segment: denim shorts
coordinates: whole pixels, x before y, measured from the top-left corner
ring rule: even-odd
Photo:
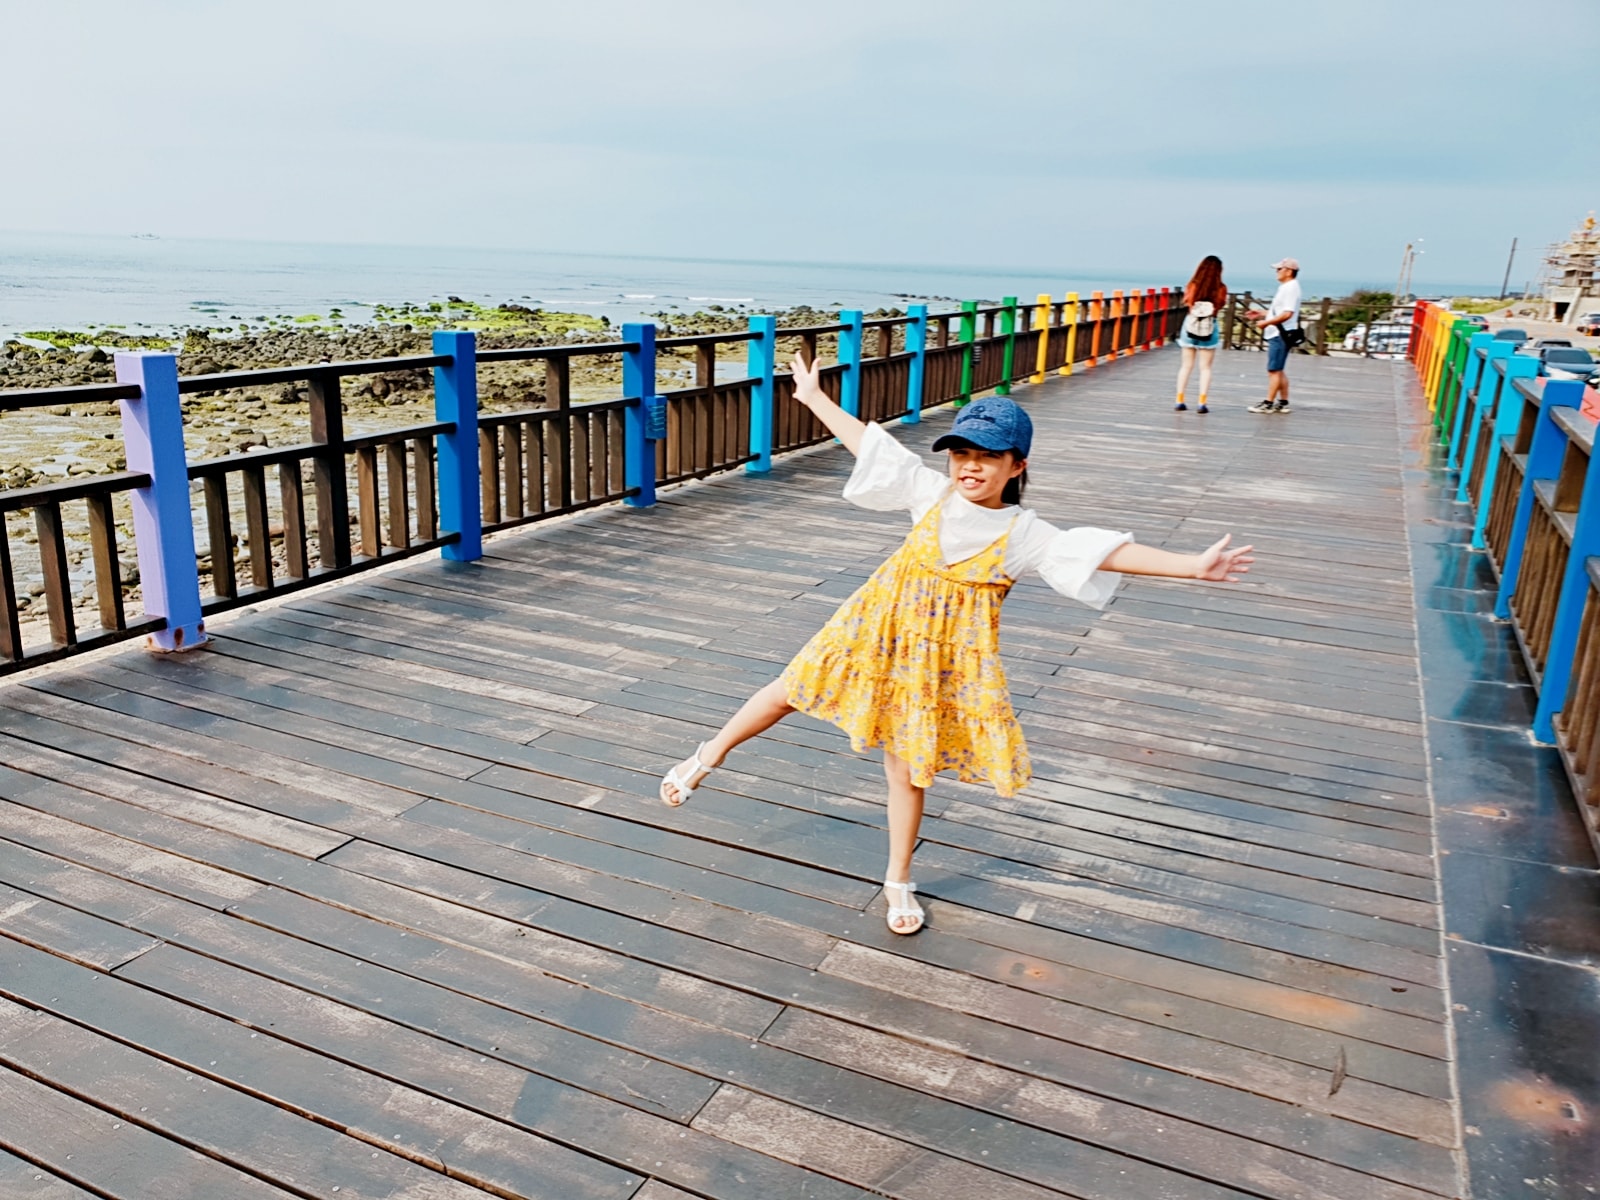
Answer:
[[[1267,352],[1267,369],[1269,373],[1283,371],[1286,367],[1289,352],[1289,348],[1282,335],[1265,339]]]
[[[1176,340],[1180,347],[1195,349],[1215,349],[1219,347],[1221,339],[1221,328],[1214,328],[1212,334],[1209,338],[1193,338],[1187,332],[1180,330]]]

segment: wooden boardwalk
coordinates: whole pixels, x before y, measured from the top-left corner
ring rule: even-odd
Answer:
[[[1050,518],[1133,530],[1142,541],[1188,550],[1232,529],[1257,545],[1257,570],[1237,588],[1129,580],[1102,615],[1023,582],[1006,605],[1007,668],[1036,764],[1036,783],[1016,800],[940,780],[916,862],[931,925],[909,940],[884,929],[882,774],[829,727],[796,718],[740,752],[680,811],[655,801],[656,778],[786,660],[904,535],[905,519],[851,508],[838,497],[849,459],[837,448],[787,459],[766,479],[730,475],[668,495],[654,511],[607,510],[491,542],[481,564],[416,564],[220,622],[208,651],[162,659],[126,649],[0,685],[0,1192],[8,1197],[625,1197],[1171,1200],[1412,1200],[1460,1195],[1458,1135],[1394,385],[1390,364],[1296,359],[1294,415],[1246,414],[1262,386],[1260,355],[1223,355],[1212,416],[1167,412],[1172,354],[1155,354],[1019,393],[1039,424],[1030,502]],[[945,413],[901,432],[923,448],[950,420]]]

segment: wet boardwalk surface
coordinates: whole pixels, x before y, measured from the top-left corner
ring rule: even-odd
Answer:
[[[491,542],[480,565],[414,565],[221,623],[209,650],[166,660],[127,650],[0,686],[0,1196],[10,1197],[804,1197],[1417,1200],[1462,1194],[1450,1019],[1395,377],[1388,364],[1298,360],[1294,415],[1253,417],[1262,358],[1226,356],[1211,417],[1166,412],[1171,353],[1018,392],[1039,424],[1029,501],[1050,519],[1131,529],[1144,542],[1192,550],[1233,529],[1258,546],[1258,569],[1238,588],[1129,580],[1102,615],[1023,582],[1006,605],[1006,664],[1038,777],[1016,800],[941,780],[931,793],[917,869],[930,927],[908,940],[885,930],[880,887],[885,838],[880,769],[827,726],[796,718],[741,751],[680,811],[654,800],[658,776],[776,670],[905,534],[906,521],[840,501],[848,456],[834,448],[671,494],[653,511],[610,510]],[[924,447],[949,416],[903,433]]]

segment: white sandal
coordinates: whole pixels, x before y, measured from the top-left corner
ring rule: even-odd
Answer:
[[[886,920],[890,931],[898,935],[906,936],[918,932],[924,925],[925,912],[913,898],[916,888],[915,883],[908,881],[904,883],[884,880],[885,897],[889,904]],[[896,922],[904,918],[911,918],[916,922],[908,928],[897,927]],[[894,904],[889,889],[900,889],[901,904]]]
[[[689,785],[689,780],[702,773],[708,774],[716,768],[703,763],[700,757],[706,746],[702,742],[690,757],[688,769],[680,774],[681,767],[676,766],[669,770],[663,778],[658,791],[661,800],[669,806],[676,807],[685,803],[694,793],[696,786]],[[668,797],[667,791],[669,787],[674,788],[679,798],[675,801]]]

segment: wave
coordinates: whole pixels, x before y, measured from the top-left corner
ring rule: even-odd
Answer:
[[[691,302],[700,303],[745,304],[754,303],[754,297],[731,298],[710,296],[690,296],[686,298]]]
[[[636,293],[625,293],[622,298],[629,300],[653,300],[658,298],[656,294]]]

